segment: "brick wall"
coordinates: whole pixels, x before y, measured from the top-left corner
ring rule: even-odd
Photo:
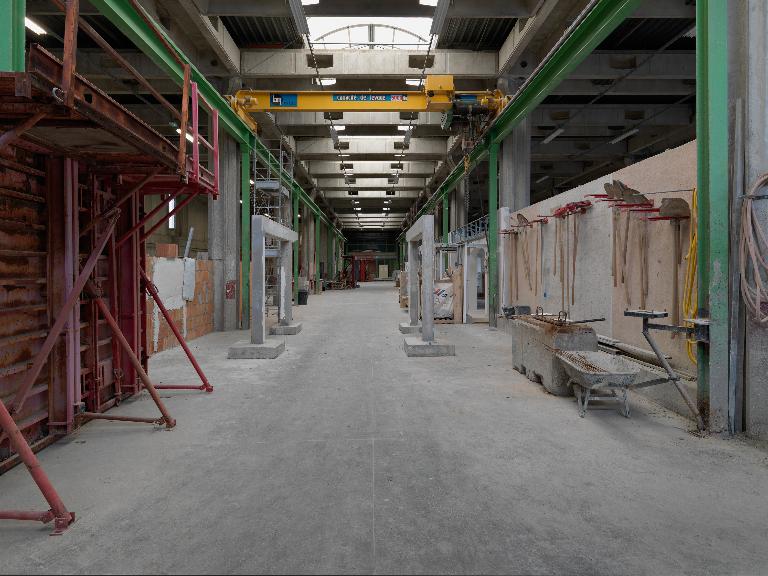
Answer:
[[[160,295],[174,322],[187,340],[192,340],[213,331],[213,262],[209,260],[195,260],[195,287],[193,299],[189,301],[182,299],[183,259],[149,257],[147,261],[148,274],[160,291]],[[151,297],[147,294],[147,327],[150,355],[179,345],[173,333]]]

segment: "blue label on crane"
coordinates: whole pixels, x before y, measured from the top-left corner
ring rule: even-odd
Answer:
[[[380,94],[362,93],[356,94],[346,93],[332,94],[332,101],[337,102],[404,102],[408,100],[408,94]]]
[[[298,107],[298,95],[294,93],[271,93],[270,96],[270,107]]]

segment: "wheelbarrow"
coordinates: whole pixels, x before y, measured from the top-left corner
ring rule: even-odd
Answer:
[[[576,399],[580,417],[585,417],[590,400],[616,401],[622,404],[621,413],[627,418],[631,415],[628,399],[628,390],[635,382],[641,368],[635,363],[623,357],[600,351],[569,351],[555,350],[555,355],[561,362],[569,378],[568,386],[572,387]]]

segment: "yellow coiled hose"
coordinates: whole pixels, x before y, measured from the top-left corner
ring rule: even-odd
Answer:
[[[684,318],[696,318],[698,302],[696,288],[697,262],[697,190],[694,188],[691,203],[691,213],[689,237],[689,249],[686,258],[687,264],[684,289],[683,302],[683,308]],[[696,341],[689,338],[686,343],[687,354],[693,365],[697,364],[696,349]],[[685,322],[686,325],[692,325],[688,322]]]

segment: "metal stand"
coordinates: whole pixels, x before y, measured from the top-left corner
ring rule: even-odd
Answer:
[[[203,383],[199,386],[189,385],[156,385],[155,389],[174,390],[200,390],[208,393],[212,393],[213,389],[177,327],[168,311],[159,296],[159,292],[156,286],[150,279],[142,267],[139,267],[139,271],[144,281],[147,292],[152,296],[158,308],[174,334],[194,368]]]
[[[580,417],[584,418],[586,414],[588,406],[590,400],[603,401],[615,401],[622,404],[621,414],[626,418],[630,418],[630,410],[627,387],[619,387],[613,388],[607,385],[606,388],[611,392],[610,396],[593,394],[592,389],[583,387],[572,381],[570,383],[574,391],[576,399]]]
[[[708,320],[690,320],[694,327],[685,327],[652,323],[648,320],[668,317],[668,313],[664,311],[638,310],[625,310],[624,317],[637,317],[642,318],[643,324],[642,332],[661,364],[669,377],[642,383],[638,388],[669,382],[673,383],[696,419],[699,431],[705,430],[705,424],[696,404],[691,398],[680,383],[680,377],[673,369],[651,335],[650,330],[659,330],[692,335],[696,340],[705,342],[709,341],[708,332]]]

